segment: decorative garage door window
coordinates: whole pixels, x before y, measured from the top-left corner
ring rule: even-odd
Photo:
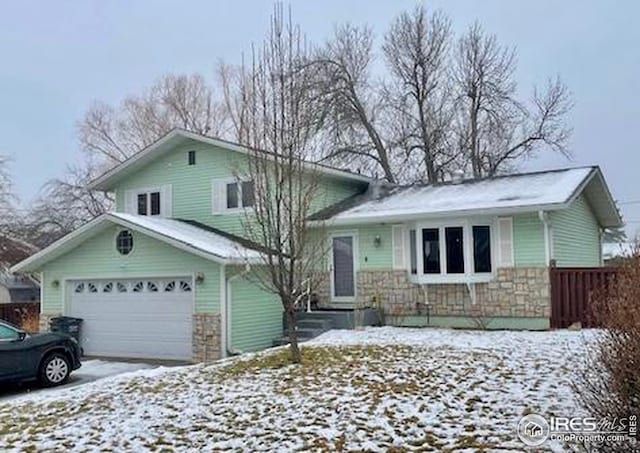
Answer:
[[[74,282],[73,287],[73,293],[126,293],[130,292],[137,293],[174,292],[187,293],[192,292],[192,285],[191,281],[182,279],[165,279],[161,280],[136,280],[120,281],[116,280],[112,281],[90,281]]]

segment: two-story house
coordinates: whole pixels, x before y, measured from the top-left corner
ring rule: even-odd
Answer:
[[[92,182],[92,189],[115,193],[115,211],[97,218],[14,267],[14,271],[39,273],[42,284],[42,326],[52,317],[61,314],[83,318],[83,346],[87,355],[174,359],[199,361],[267,347],[282,333],[282,309],[279,300],[253,283],[249,273],[259,266],[259,256],[243,236],[244,209],[250,209],[254,200],[252,182],[236,178],[251,153],[243,146],[181,130],[175,130]],[[309,163],[305,165],[321,176],[317,207],[310,223],[326,226],[330,248],[323,287],[318,292],[321,307],[350,309],[357,305],[379,304],[385,312],[388,324],[469,327],[479,312],[497,328],[548,329],[550,313],[548,266],[601,266],[601,230],[621,225],[621,219],[599,168],[585,167],[473,180],[453,181],[439,185],[389,186],[362,175]]]

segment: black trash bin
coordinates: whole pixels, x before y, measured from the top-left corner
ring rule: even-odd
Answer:
[[[83,321],[81,318],[78,318],[63,316],[59,317],[51,318],[50,323],[50,330],[53,332],[58,332],[65,333],[72,336],[80,343],[80,339],[81,325]]]

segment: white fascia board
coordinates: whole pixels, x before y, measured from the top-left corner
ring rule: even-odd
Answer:
[[[423,213],[401,214],[382,216],[371,215],[371,216],[351,218],[340,218],[309,222],[309,226],[324,226],[326,227],[381,223],[392,223],[428,219],[440,219],[453,217],[480,216],[495,216],[519,214],[523,213],[536,212],[540,210],[557,210],[567,208],[570,203],[560,203],[513,207],[451,211],[432,213]]]
[[[45,262],[51,259],[49,256],[62,248],[66,245],[77,240],[80,240],[93,229],[98,227],[109,220],[105,213],[56,241],[52,244],[33,255],[18,263],[9,270],[14,273],[19,273],[33,270],[37,268],[41,262]]]
[[[174,129],[156,141],[141,150],[95,179],[86,186],[90,190],[108,190],[108,188],[102,185],[120,172],[125,170],[157,149],[177,136],[182,135],[180,129]]]
[[[593,168],[589,173],[584,179],[578,186],[566,202],[567,205],[569,205],[579,197],[589,183],[599,171]]]
[[[75,243],[80,242],[86,237],[91,236],[98,233],[98,228],[108,223],[119,225],[141,233],[189,253],[220,264],[236,264],[255,263],[259,261],[259,257],[246,259],[242,257],[226,258],[202,250],[153,231],[109,214],[104,214],[99,217],[89,222],[60,239],[44,249],[13,266],[10,270],[15,273],[22,273],[32,271],[45,263],[54,259],[66,252],[73,249]]]
[[[109,180],[124,171],[168,142],[178,136],[247,155],[251,154],[253,150],[242,145],[201,135],[196,133],[180,129],[174,129],[147,147],[140,151],[89,183],[87,187],[91,190],[100,190],[104,191],[109,190]],[[369,183],[376,179],[361,175],[356,174],[320,165],[313,162],[304,162],[305,167],[316,170],[322,173],[342,179]],[[268,159],[273,160],[267,151],[265,155]]]

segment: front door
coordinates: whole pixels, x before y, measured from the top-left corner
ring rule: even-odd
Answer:
[[[332,235],[332,245],[331,264],[332,270],[331,274],[332,292],[332,300],[336,302],[354,302],[356,289],[355,274],[355,248],[356,244],[355,235],[351,234]]]

